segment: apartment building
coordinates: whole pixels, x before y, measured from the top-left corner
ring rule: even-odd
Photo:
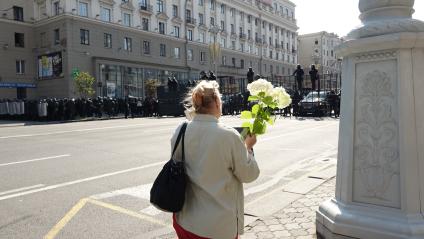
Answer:
[[[174,77],[181,82],[197,79],[200,71],[216,71],[219,77],[233,80],[243,80],[246,76],[247,68],[252,66],[256,73],[268,77],[275,77],[290,74],[297,64],[297,27],[295,17],[295,5],[287,0],[236,0],[230,1],[220,0],[108,0],[2,0],[0,4],[0,28],[3,32],[0,36],[0,98],[78,97],[75,87],[73,77],[77,71],[87,71],[96,78],[96,96],[121,97],[133,96],[142,98],[145,94],[145,83],[149,80],[154,80],[161,84],[166,84],[168,77]]]
[[[302,35],[298,36],[299,44],[299,54],[298,52],[299,63],[305,68],[309,69],[311,64],[315,64],[321,75],[322,74],[341,73],[341,59],[336,53],[335,48],[343,42],[342,38],[335,34],[323,31],[320,32]]]

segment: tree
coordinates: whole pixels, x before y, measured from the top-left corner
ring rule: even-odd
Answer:
[[[77,90],[81,97],[86,98],[91,96],[95,94],[94,85],[95,81],[96,81],[94,77],[89,74],[88,72],[80,72],[74,77]]]
[[[159,84],[157,79],[148,79],[145,84],[145,88],[147,96],[150,97],[155,97],[156,95],[156,91]]]

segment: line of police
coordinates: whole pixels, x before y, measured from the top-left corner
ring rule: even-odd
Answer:
[[[120,116],[131,117],[149,117],[157,115],[158,100],[152,97],[146,97],[144,100],[140,98],[134,98],[120,99],[96,97],[98,98],[76,99],[53,99],[31,100],[0,100],[0,119],[9,120],[17,120],[54,121],[71,120],[96,117],[97,118],[108,118]]]

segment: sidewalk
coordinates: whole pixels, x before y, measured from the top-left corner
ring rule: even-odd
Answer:
[[[286,239],[296,239],[317,238],[315,225],[316,213],[315,213],[321,203],[326,200],[334,196],[335,188],[335,177],[333,177],[300,198],[279,211],[268,217],[258,219],[245,227],[245,233],[240,239]]]

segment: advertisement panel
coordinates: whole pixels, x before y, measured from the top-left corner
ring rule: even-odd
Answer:
[[[42,79],[45,78],[56,78],[63,77],[62,59],[62,55],[61,52],[57,52],[53,53],[44,55],[38,57],[38,77]]]

